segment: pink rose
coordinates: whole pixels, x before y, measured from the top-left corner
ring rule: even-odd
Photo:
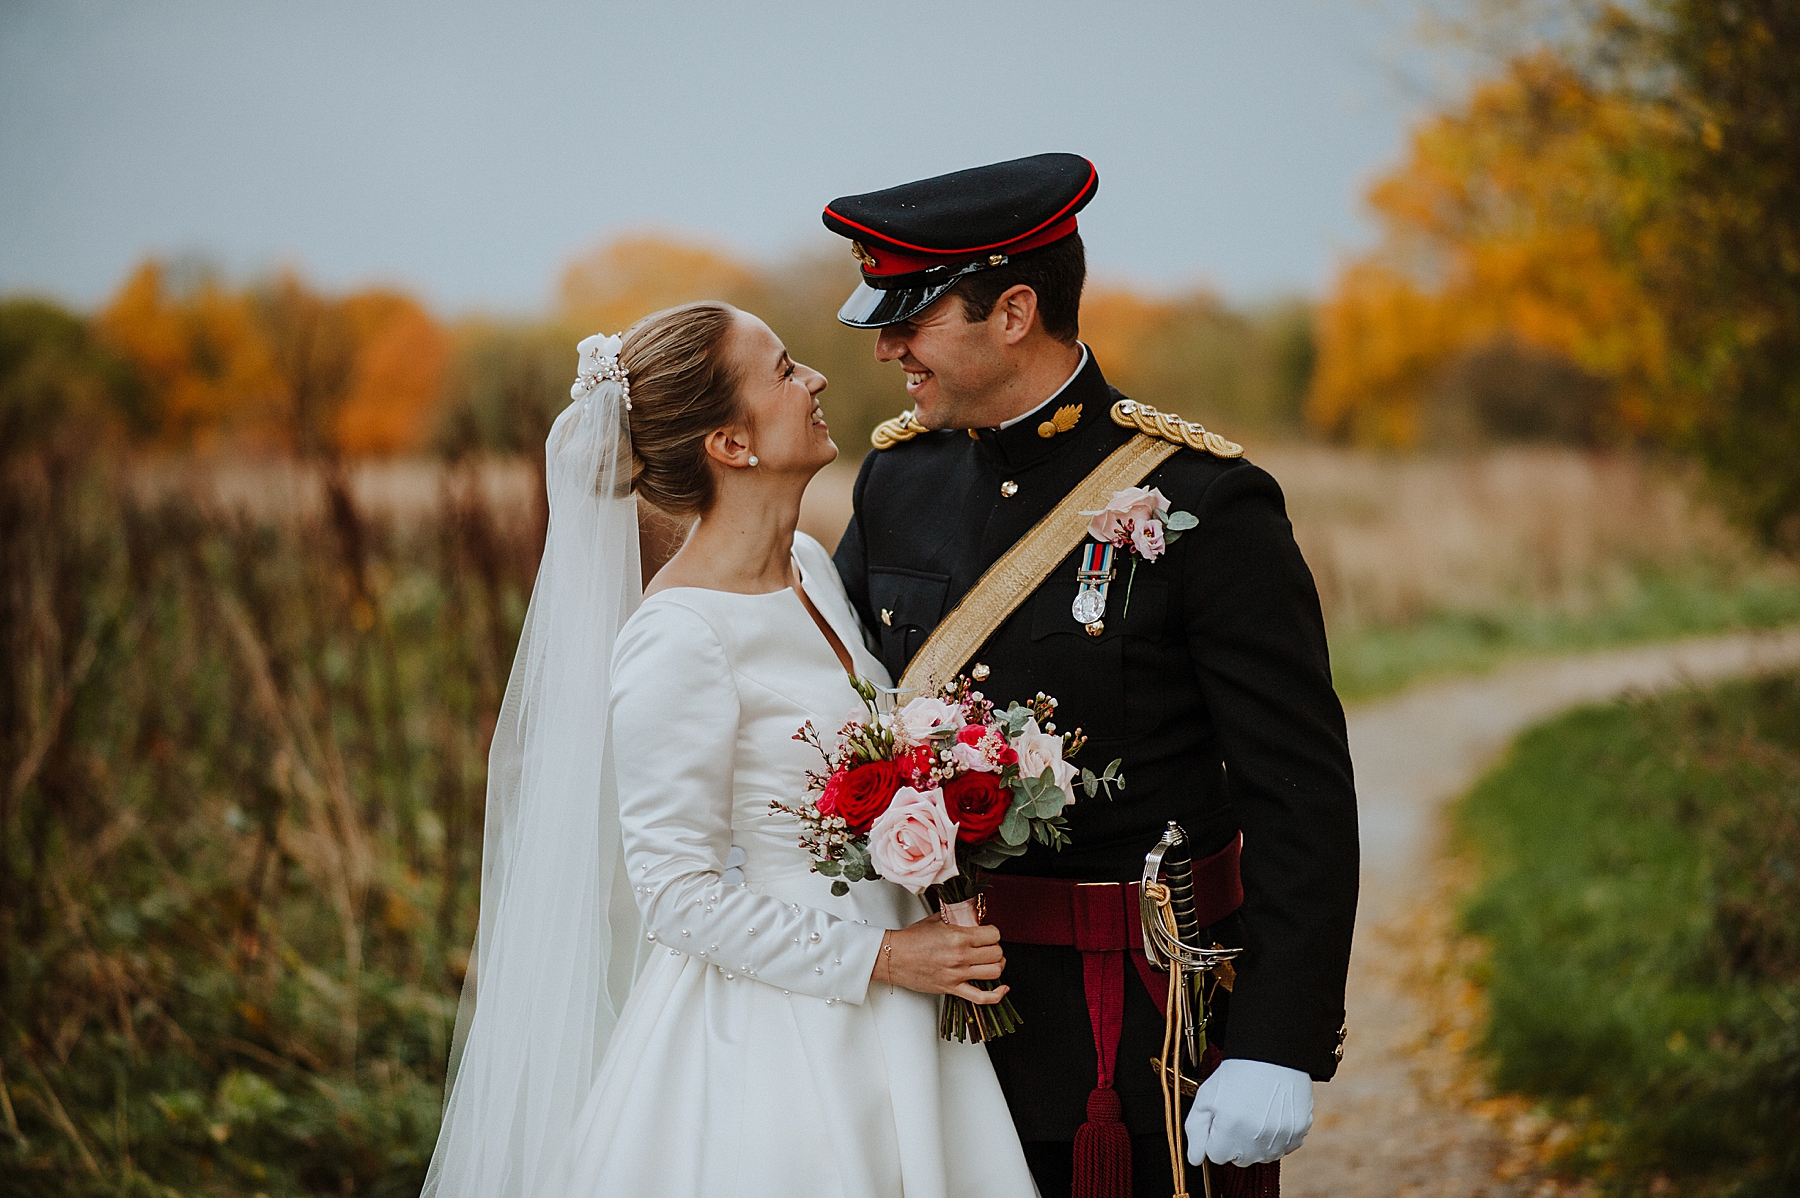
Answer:
[[[1079,514],[1090,516],[1089,532],[1096,540],[1113,543],[1123,530],[1128,535],[1127,523],[1136,528],[1159,517],[1159,512],[1167,508],[1167,501],[1160,491],[1155,488],[1128,487],[1115,493],[1105,508],[1095,511],[1083,511]]]
[[[948,812],[941,788],[920,792],[912,787],[901,787],[885,810],[875,821],[869,832],[869,852],[872,863],[881,876],[918,894],[931,885],[947,881],[958,873],[955,852],[957,826]]]
[[[1164,530],[1161,521],[1154,519],[1137,522],[1131,533],[1131,543],[1145,562],[1153,561],[1165,551]]]
[[[934,735],[955,731],[963,727],[965,722],[962,707],[934,697],[919,697],[909,702],[895,713],[896,730],[908,745],[923,745],[929,743]]]

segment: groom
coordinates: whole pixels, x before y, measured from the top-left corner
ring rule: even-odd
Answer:
[[[1058,854],[1036,844],[992,878],[989,910],[1002,933],[1021,1029],[988,1047],[1043,1194],[1096,1194],[1131,1179],[1130,1193],[1168,1196],[1173,1185],[1154,1059],[1162,1049],[1161,983],[1141,959],[1129,884],[1170,819],[1187,830],[1200,879],[1214,891],[1202,938],[1246,949],[1216,997],[1211,1039],[1224,1053],[1186,1116],[1191,1151],[1242,1167],[1221,1172],[1225,1193],[1276,1193],[1275,1160],[1298,1146],[1311,1122],[1312,1082],[1330,1079],[1343,1052],[1344,988],[1359,874],[1356,810],[1343,713],[1332,687],[1319,603],[1275,482],[1229,442],[1120,396],[1077,335],[1085,262],[1076,217],[1098,189],[1094,166],[1077,155],[1048,153],[831,201],[822,217],[862,264],[862,283],[838,313],[843,324],[877,330],[876,358],[902,364],[913,409],[879,427],[854,489],[855,510],[835,560],[879,654],[896,679],[939,626],[995,610],[991,588],[960,608],[985,572],[1113,453],[1142,433],[1179,445],[1140,482],[1197,521],[1178,541],[1140,556],[1088,539],[1065,555],[1011,611],[960,666],[998,703],[1043,692],[1060,699],[1059,724],[1089,736],[1078,763],[1099,772],[1116,757],[1129,786],[1110,799],[1081,797],[1068,811],[1073,844]]]

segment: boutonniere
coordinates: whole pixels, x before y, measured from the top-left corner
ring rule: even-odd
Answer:
[[[1090,517],[1089,533],[1098,542],[1110,545],[1132,557],[1123,614],[1128,614],[1132,585],[1139,562],[1154,562],[1185,531],[1198,525],[1197,518],[1188,512],[1171,510],[1165,496],[1156,488],[1129,487],[1115,492],[1104,508],[1079,513]]]

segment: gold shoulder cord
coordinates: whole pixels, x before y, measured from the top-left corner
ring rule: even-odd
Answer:
[[[877,425],[871,434],[871,443],[876,450],[885,450],[910,440],[928,430],[914,420],[913,412],[909,409],[897,416],[884,421]]]
[[[1115,424],[1136,430],[1147,435],[1170,441],[1226,459],[1240,457],[1244,451],[1241,446],[1205,429],[1202,425],[1159,411],[1153,407],[1131,400],[1121,400],[1112,405],[1111,416]]]
[[[1227,459],[1242,456],[1244,448],[1201,426],[1134,400],[1121,400],[1112,405],[1111,416],[1115,424],[1164,440]],[[929,430],[916,421],[912,410],[908,410],[877,425],[871,434],[871,443],[877,450],[885,450],[906,442]],[[1052,419],[1045,421],[1037,430],[1040,436],[1050,437],[1073,428],[1079,417],[1079,405],[1070,405],[1058,410]]]

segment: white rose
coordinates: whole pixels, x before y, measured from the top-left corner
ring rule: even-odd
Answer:
[[[957,731],[965,722],[961,707],[934,697],[920,697],[912,700],[895,713],[897,729],[903,739],[910,745],[923,745],[929,743],[934,734]]]
[[[921,792],[909,786],[898,789],[886,810],[873,822],[868,835],[870,859],[881,876],[918,894],[931,885],[949,880],[958,873],[955,853],[957,826],[948,813],[941,788]]]
[[[1073,782],[1076,775],[1075,767],[1062,758],[1063,742],[1061,736],[1042,732],[1034,719],[1027,719],[1024,729],[1011,743],[1019,757],[1019,766],[1021,777],[1039,778],[1047,767],[1051,770],[1056,783],[1065,795],[1065,806],[1074,801]]]

